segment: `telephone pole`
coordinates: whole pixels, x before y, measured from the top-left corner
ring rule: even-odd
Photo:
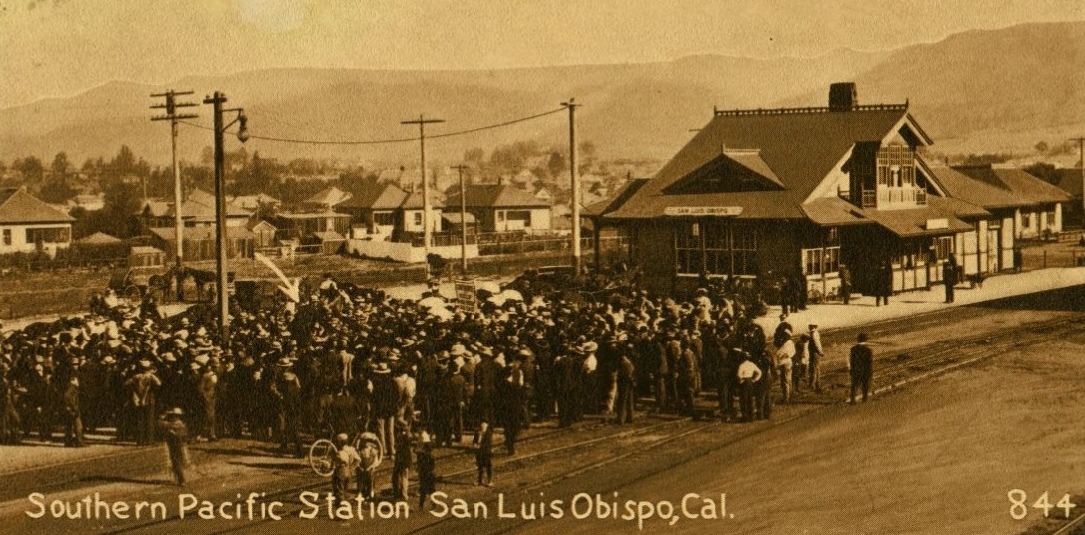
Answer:
[[[575,98],[570,98],[568,102],[560,103],[569,110],[569,138],[571,193],[572,244],[572,263],[576,276],[580,276],[581,263],[580,210],[581,196],[577,157],[575,109],[582,105],[575,103]]]
[[[223,105],[227,102],[226,94],[216,91],[213,96],[207,96],[202,103],[213,105],[214,121],[214,166],[216,213],[216,256],[217,282],[216,286],[219,309],[218,324],[223,345],[229,342],[229,308],[227,258],[227,238],[224,169],[225,165],[224,142],[225,130],[235,123],[239,123],[238,139],[243,143],[248,139],[247,128],[247,119],[242,108],[223,109]],[[223,112],[238,112],[238,116],[228,124],[224,123]]]
[[[1082,196],[1082,225],[1085,229],[1085,137],[1078,137],[1076,138],[1071,138],[1070,141],[1077,141],[1079,144],[1079,168],[1081,172]]]
[[[415,124],[419,125],[420,141],[421,165],[423,204],[424,246],[425,252],[427,256],[427,262],[431,246],[432,230],[430,218],[431,216],[431,201],[429,191],[429,182],[426,170],[425,145],[425,125],[446,122],[441,119],[427,119],[420,113],[418,120],[409,120],[401,121],[401,124]]]
[[[467,232],[466,209],[466,194],[464,173],[469,167],[461,164],[451,167],[459,172],[461,220],[461,270],[466,277],[468,267],[467,262]]]
[[[171,126],[172,166],[174,182],[175,240],[176,292],[177,300],[181,301],[183,297],[183,230],[182,207],[182,187],[177,153],[178,121],[186,119],[196,119],[198,115],[190,113],[178,113],[177,108],[196,107],[197,103],[185,102],[177,102],[177,96],[193,95],[194,91],[176,91],[172,89],[164,93],[152,94],[152,98],[165,97],[165,103],[151,106],[152,109],[166,109],[166,115],[153,117],[152,121],[170,120]]]

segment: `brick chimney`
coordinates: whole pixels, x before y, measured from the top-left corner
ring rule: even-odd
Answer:
[[[858,106],[856,86],[854,82],[839,82],[830,84],[829,97],[829,110],[832,112],[844,112],[853,110]]]

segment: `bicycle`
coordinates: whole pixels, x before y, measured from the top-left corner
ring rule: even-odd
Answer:
[[[318,476],[329,477],[333,474],[335,465],[335,457],[339,449],[331,439],[318,439],[310,446],[307,458],[310,467]],[[362,468],[369,470],[379,467],[384,457],[384,450],[383,445],[375,433],[365,431],[360,431],[355,434],[350,443],[356,450],[361,451],[365,443],[375,444],[376,456],[370,465]]]

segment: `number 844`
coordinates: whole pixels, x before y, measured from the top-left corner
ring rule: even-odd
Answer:
[[[1068,493],[1063,495],[1056,503],[1052,504],[1049,496],[1049,492],[1045,491],[1031,504],[1031,508],[1041,510],[1044,518],[1048,518],[1052,509],[1062,509],[1064,518],[1069,518],[1071,509],[1076,507],[1077,505],[1071,501],[1071,497]],[[1029,515],[1028,495],[1024,490],[1018,489],[1013,489],[1006,494],[1011,505],[1009,509],[1010,516],[1016,520],[1023,520]]]

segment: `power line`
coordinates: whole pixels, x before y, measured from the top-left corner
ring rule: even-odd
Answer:
[[[319,145],[372,145],[415,142],[420,141],[420,137],[380,139],[372,140],[318,140],[265,136],[250,134],[249,138],[266,141],[285,143]],[[460,131],[426,136],[430,138],[444,138],[464,135],[507,126],[536,119],[564,111],[565,107],[555,109],[534,115]],[[207,130],[214,130],[210,127],[180,120],[181,124]]]

